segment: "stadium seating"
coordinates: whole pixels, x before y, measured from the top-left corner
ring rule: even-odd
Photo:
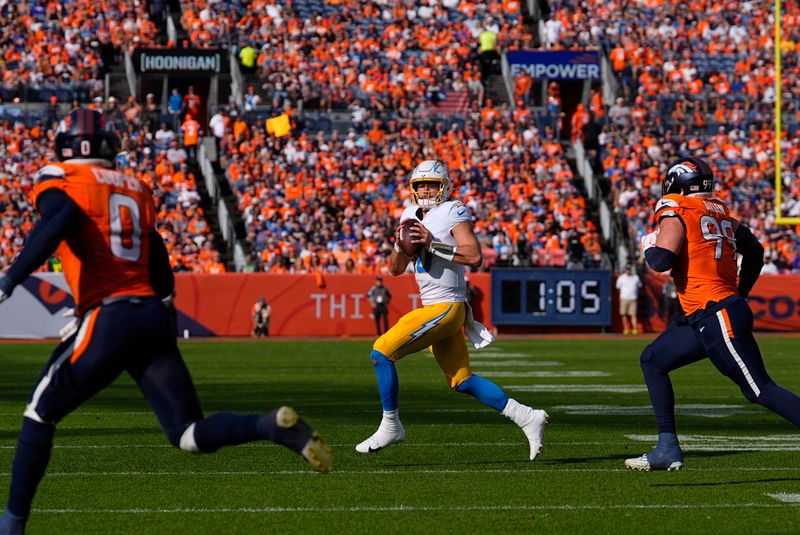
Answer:
[[[701,0],[692,3],[692,14],[682,13],[683,6],[668,2],[627,3],[590,0],[573,12],[571,2],[550,1],[554,48],[600,47],[612,56],[619,52],[621,60],[614,68],[629,97],[611,109],[604,130],[606,138],[601,157],[606,179],[610,181],[615,209],[631,240],[631,247],[637,249],[638,239],[652,227],[652,208],[660,193],[660,179],[669,160],[695,153],[709,159],[719,180],[718,194],[731,203],[734,213],[752,228],[780,269],[800,270],[798,227],[775,225],[774,150],[774,85],[771,4],[735,4],[741,8],[719,12],[717,3]],[[788,47],[783,56],[784,120],[788,133],[783,146],[784,215],[800,215],[800,192],[797,129],[799,100],[786,97],[800,94],[798,56],[793,51],[800,35],[795,7],[788,6],[783,38]]]

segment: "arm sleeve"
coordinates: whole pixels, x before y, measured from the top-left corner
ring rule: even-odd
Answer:
[[[0,288],[8,294],[19,284],[23,281],[53,254],[59,245],[67,236],[73,225],[79,216],[81,211],[77,205],[63,190],[52,188],[42,192],[37,198],[37,207],[40,213],[41,217],[29,234],[22,250],[9,269],[5,277],[0,283]]]
[[[660,273],[668,271],[672,266],[677,256],[676,254],[669,250],[658,246],[654,246],[645,250],[645,257],[648,265],[654,270]]]
[[[763,263],[764,249],[758,240],[746,226],[740,225],[735,233],[736,246],[737,250],[743,257],[739,276],[738,291],[740,296],[746,299],[760,274]]]
[[[174,275],[170,266],[168,253],[160,235],[155,229],[152,229],[150,237],[149,269],[150,275],[150,282],[154,291],[159,298],[163,299],[172,295],[174,291]]]

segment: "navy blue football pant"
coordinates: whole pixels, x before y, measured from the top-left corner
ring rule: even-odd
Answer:
[[[78,332],[62,343],[54,350],[31,395],[26,415],[42,422],[55,424],[126,372],[136,381],[155,413],[164,431],[172,443],[177,444],[185,428],[193,422],[202,418],[202,413],[190,375],[181,357],[166,308],[158,298],[134,298],[95,308],[86,314]]]
[[[210,453],[222,447],[262,439],[276,440],[274,423],[265,415],[240,415],[232,413],[219,413],[204,419],[192,380],[179,351],[167,309],[158,298],[130,298],[115,301],[93,309],[83,316],[79,331],[56,348],[33,389],[25,413],[12,468],[12,478],[7,509],[16,516],[27,517],[38,483],[43,476],[49,460],[56,423],[126,372],[135,380],[156,415],[163,430],[172,444],[188,451]],[[191,433],[184,433],[192,424],[196,425]],[[184,445],[183,434],[190,435]]]
[[[668,372],[708,357],[718,370],[737,384],[748,401],[760,404],[800,427],[800,397],[776,385],[767,372],[758,346],[752,333],[753,316],[748,304],[737,296],[724,299],[718,306],[709,306],[706,312],[670,324],[667,330],[646,347],[641,356],[641,365],[652,403],[660,433],[675,433],[674,393]]]

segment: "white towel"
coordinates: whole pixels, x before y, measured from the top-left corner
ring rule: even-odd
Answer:
[[[467,310],[467,316],[465,324],[465,329],[467,336],[477,350],[489,345],[495,341],[495,338],[487,327],[475,320],[473,315],[472,308],[468,302],[465,302]]]

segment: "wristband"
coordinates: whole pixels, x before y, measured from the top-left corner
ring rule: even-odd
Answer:
[[[457,252],[457,247],[453,246],[440,242],[434,242],[432,241],[428,249],[429,252],[434,255],[444,259],[452,263]]]
[[[401,253],[402,251],[397,241],[395,241],[393,246],[394,250],[398,253]]]

